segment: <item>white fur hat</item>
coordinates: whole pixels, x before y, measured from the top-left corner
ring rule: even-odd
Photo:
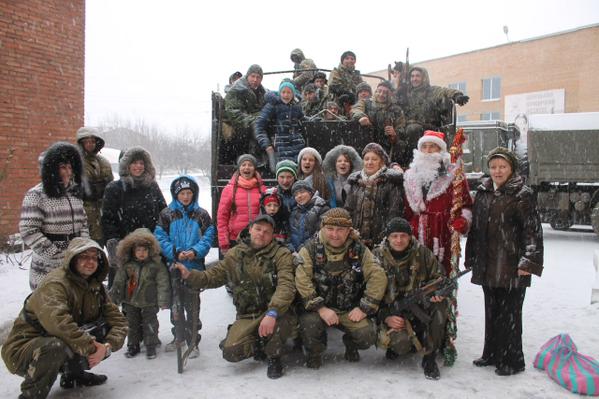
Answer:
[[[423,143],[428,142],[436,144],[440,147],[442,152],[447,152],[447,145],[445,141],[445,137],[444,133],[430,130],[426,130],[423,135],[419,140],[417,145],[419,152]]]

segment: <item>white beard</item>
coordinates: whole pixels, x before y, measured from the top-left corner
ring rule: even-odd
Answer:
[[[439,175],[439,168],[443,165],[448,166],[450,162],[450,154],[446,152],[430,153],[424,153],[416,149],[415,148],[413,161],[410,165],[413,175],[421,187],[424,186],[428,187]]]

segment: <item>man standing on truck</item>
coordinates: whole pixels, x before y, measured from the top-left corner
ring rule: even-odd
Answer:
[[[225,97],[224,104],[224,121],[219,146],[219,160],[221,164],[234,164],[239,155],[247,153],[256,154],[256,142],[254,136],[254,124],[265,102],[265,90],[261,83],[263,78],[263,70],[259,65],[253,64],[248,69],[246,75],[235,82]]]

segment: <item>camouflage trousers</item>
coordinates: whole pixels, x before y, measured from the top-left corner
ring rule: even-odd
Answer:
[[[274,333],[267,337],[261,338],[258,334],[258,328],[264,316],[248,319],[243,318],[237,319],[234,323],[229,326],[226,338],[220,344],[223,354],[223,358],[230,362],[237,362],[254,356],[261,348],[268,358],[275,358],[280,357],[283,346],[286,340],[292,336],[294,327],[297,323],[295,316],[287,312],[277,318]]]
[[[408,318],[406,321],[406,328],[400,331],[390,330],[386,324],[382,322],[377,343],[378,347],[391,349],[396,353],[402,355],[410,353],[413,348],[424,354],[428,354],[440,349],[445,341],[445,325],[447,320],[448,306],[447,301],[443,301],[439,303],[433,303],[427,312],[431,318],[431,322],[427,325],[416,318]]]
[[[363,351],[376,343],[376,330],[373,322],[368,317],[358,322],[351,321],[348,316],[349,312],[338,312],[339,322],[335,327],[344,332],[343,341],[346,346],[352,346]],[[316,356],[322,354],[326,348],[327,342],[326,325],[317,312],[306,312],[299,316],[301,338],[308,355]]]
[[[149,307],[141,308],[133,306],[129,304],[123,303],[123,310],[128,322],[128,334],[127,347],[139,346],[142,338],[146,347],[150,347],[158,345],[159,341],[158,336],[159,323],[157,317],[158,307]]]
[[[46,398],[61,368],[72,352],[65,342],[55,337],[37,337],[29,341],[20,354],[18,368],[16,374],[25,378],[21,385],[21,390],[24,396],[28,398]]]

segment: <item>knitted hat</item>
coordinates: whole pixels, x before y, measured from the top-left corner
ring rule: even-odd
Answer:
[[[510,165],[512,169],[512,173],[515,174],[517,173],[519,163],[518,159],[514,153],[508,149],[503,147],[496,147],[488,153],[487,158],[487,166],[493,158],[501,158],[507,161]]]
[[[255,73],[263,77],[263,71],[260,65],[256,64],[252,64],[248,69],[246,75],[247,76],[248,76],[253,73]]]
[[[313,195],[315,192],[315,190],[310,183],[305,181],[306,180],[298,180],[293,184],[292,189],[292,195],[296,196],[295,195],[298,191],[303,190],[310,192]]]
[[[273,218],[270,216],[266,214],[262,214],[258,216],[257,216],[251,224],[252,225],[253,225],[260,222],[265,222],[270,224],[273,228],[274,229],[276,225],[276,224]]]
[[[321,218],[321,227],[328,225],[332,226],[345,227],[353,227],[351,216],[349,212],[343,208],[333,208],[323,214]]]
[[[285,80],[280,83],[279,89],[279,93],[286,87],[290,89],[295,96],[296,92],[296,89],[293,83],[289,81]]]
[[[383,147],[376,143],[368,143],[364,148],[362,152],[363,159],[365,155],[369,152],[373,152],[376,154],[384,161],[385,165],[387,165],[390,163],[390,159]]]
[[[311,147],[305,147],[299,152],[298,157],[298,165],[301,165],[301,160],[303,156],[304,155],[308,154],[313,155],[316,160],[319,164],[322,164],[322,158],[318,151],[315,148]]]
[[[237,163],[237,167],[239,168],[243,162],[248,161],[252,162],[255,168],[257,165],[257,161],[255,157],[251,154],[243,154],[238,158]]]
[[[379,86],[383,86],[387,88],[392,91],[393,91],[393,87],[391,83],[392,82],[390,82],[386,80],[382,80],[384,81],[380,81],[377,85],[377,89]]]
[[[343,63],[344,59],[349,56],[353,56],[355,60],[357,58],[354,52],[349,50],[342,53],[340,60],[341,60],[341,63]]]
[[[174,181],[172,187],[172,192],[175,197],[184,189],[188,189],[192,191],[192,193],[196,194],[193,189],[197,187],[197,186],[192,180],[185,176],[182,176]]]
[[[402,232],[411,235],[413,234],[412,229],[410,224],[405,218],[395,217],[390,220],[387,224],[385,230],[385,236],[389,236],[392,233],[398,232]]]
[[[372,96],[372,89],[370,85],[366,82],[360,82],[356,87],[356,93],[360,93],[360,92],[365,90],[369,92]]]
[[[276,187],[272,187],[268,189],[261,195],[260,202],[261,206],[265,206],[270,203],[274,202],[278,204],[280,207],[281,203],[281,199],[278,193],[278,191]]]
[[[445,141],[445,137],[444,133],[430,130],[426,130],[421,138],[419,139],[417,147],[420,152],[421,148],[421,145],[426,142],[437,144],[441,149],[442,152],[447,152],[447,145]]]
[[[316,87],[313,83],[309,83],[304,86],[303,91],[304,93],[315,92],[316,92]]]
[[[294,162],[291,160],[280,160],[276,165],[276,177],[278,177],[281,172],[286,171],[291,173],[296,180],[297,178],[297,173],[298,165]]]

